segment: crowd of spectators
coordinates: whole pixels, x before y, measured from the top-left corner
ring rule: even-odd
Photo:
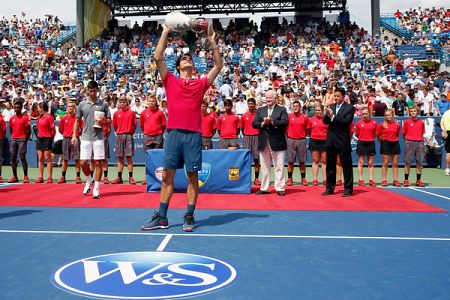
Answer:
[[[450,50],[450,9],[442,7],[440,8],[423,8],[420,7],[416,8],[411,8],[403,12],[397,10],[394,15],[399,26],[414,34],[411,40],[403,39],[399,42],[402,44],[407,44],[424,45],[435,48],[440,46]]]
[[[15,14],[9,21],[5,16],[0,21],[0,38],[2,47],[10,47],[19,46],[23,47],[28,46],[33,47],[37,45],[42,45],[59,37],[61,31],[64,30],[65,26],[57,16],[48,15],[42,19],[27,19],[25,13],[22,13],[22,18],[19,19]]]
[[[450,32],[450,10],[443,7],[439,8],[431,7],[433,8],[423,8],[419,7],[417,8],[411,8],[403,12],[397,10],[394,14],[399,24],[405,28],[415,33],[419,36],[427,35],[438,36],[446,36],[448,39],[448,35]]]
[[[218,36],[218,44],[224,60],[224,66],[214,85],[205,96],[210,108],[219,114],[224,111],[223,103],[224,99],[232,99],[235,112],[240,115],[246,111],[246,98],[255,98],[258,105],[264,105],[264,92],[270,89],[277,90],[278,100],[290,113],[293,100],[299,100],[305,112],[312,115],[317,102],[328,105],[333,101],[333,90],[339,86],[347,90],[346,101],[356,106],[356,115],[360,117],[363,107],[370,107],[376,115],[381,113],[378,102],[389,108],[395,108],[396,115],[407,115],[409,106],[419,105],[422,115],[441,115],[444,105],[438,104],[446,99],[450,91],[450,79],[447,74],[424,70],[413,58],[396,54],[393,42],[386,38],[369,35],[367,31],[355,24],[332,24],[320,19],[310,19],[300,23],[289,22],[284,19],[279,23],[262,22],[259,27],[252,22],[244,25],[237,24],[232,21],[223,29],[220,23],[215,25]],[[2,47],[0,51],[0,108],[6,122],[13,113],[12,102],[24,101],[24,109],[33,119],[37,118],[37,104],[43,101],[49,103],[52,116],[57,120],[63,116],[68,101],[80,101],[84,98],[87,83],[93,79],[100,83],[100,97],[108,101],[111,111],[115,112],[119,97],[126,97],[137,116],[146,108],[148,95],[155,95],[160,108],[167,114],[165,94],[152,56],[157,40],[160,27],[141,27],[137,23],[131,28],[119,27],[106,31],[84,48],[78,48],[68,44],[47,49],[42,40],[53,38],[62,25],[57,17],[34,20],[20,19],[14,15],[10,20],[3,19],[0,28]],[[175,34],[170,39],[165,53],[167,62],[174,61],[178,54],[190,51],[197,57],[198,68],[197,77],[205,76],[212,60],[211,54],[206,49],[206,36],[189,33]],[[438,14],[443,17],[439,24],[448,21],[447,9],[418,10],[403,13],[399,18],[411,20],[417,15],[421,16]],[[21,46],[19,41],[23,38],[27,39],[26,46]],[[427,22],[432,23],[429,18],[422,18]]]

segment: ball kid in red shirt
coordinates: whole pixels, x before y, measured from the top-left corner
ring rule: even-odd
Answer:
[[[403,128],[403,134],[405,141],[405,165],[404,174],[405,172],[404,186],[409,186],[409,179],[410,167],[413,160],[415,160],[416,164],[416,186],[422,187],[424,184],[421,179],[421,173],[423,162],[425,155],[423,139],[423,135],[425,134],[425,125],[423,121],[418,119],[418,114],[420,110],[417,106],[412,106],[409,110],[410,115],[410,119],[404,121]]]
[[[217,128],[219,132],[220,136],[219,147],[221,149],[225,149],[234,150],[239,148],[238,142],[237,138],[240,130],[240,120],[238,116],[232,112],[232,106],[233,108],[232,101],[229,99],[224,100],[225,114],[222,114],[218,119],[217,124]]]
[[[113,182],[113,184],[123,184],[122,173],[124,166],[124,156],[127,160],[127,166],[129,174],[129,183],[133,185],[136,183],[133,177],[133,162],[132,157],[134,154],[134,138],[133,136],[135,132],[137,124],[136,117],[136,113],[130,109],[127,99],[124,96],[119,99],[119,104],[118,111],[114,115],[112,125],[117,135],[115,149],[115,153],[118,159],[118,173],[117,177]]]
[[[382,186],[387,186],[387,172],[389,164],[389,159],[392,158],[393,184],[395,186],[400,186],[398,179],[398,157],[400,153],[399,138],[401,127],[401,125],[394,120],[395,115],[393,109],[387,109],[385,112],[385,118],[384,122],[378,125],[377,132],[378,138],[380,142],[380,153],[382,156],[383,163],[382,166]]]
[[[287,129],[287,145],[288,167],[288,178],[287,185],[293,185],[293,178],[294,164],[297,158],[299,162],[299,167],[301,175],[302,185],[307,186],[308,184],[306,178],[306,164],[305,166],[307,149],[305,137],[306,138],[309,119],[306,115],[302,113],[301,108],[301,103],[297,99],[293,103],[293,112],[287,116],[289,121]]]
[[[256,102],[254,98],[248,98],[247,103],[248,111],[244,113],[241,117],[241,128],[243,135],[243,148],[249,149],[252,155],[254,162],[254,168],[255,176],[254,185],[260,185],[259,177],[260,165],[259,161],[258,140],[259,129],[253,128],[252,123],[256,114]]]
[[[76,183],[81,184],[82,182],[80,176],[80,144],[79,137],[81,134],[81,129],[84,125],[82,120],[80,120],[80,128],[77,133],[78,143],[74,144],[73,145],[71,141],[73,133],[76,117],[75,113],[76,109],[76,102],[70,101],[67,105],[66,112],[65,116],[61,120],[58,128],[59,132],[63,135],[62,148],[63,161],[62,166],[62,173],[61,177],[58,181],[59,184],[66,183],[66,174],[68,167],[68,161],[73,158],[75,162],[76,174]]]
[[[362,119],[356,123],[356,127],[355,134],[358,139],[356,152],[358,156],[358,172],[359,178],[358,185],[362,186],[366,184],[365,183],[363,177],[363,169],[366,156],[369,173],[369,186],[375,186],[374,177],[374,169],[373,160],[376,152],[374,139],[375,140],[377,129],[377,124],[371,117],[371,110],[367,107],[362,109]]]
[[[318,180],[319,162],[321,162],[323,179],[324,185],[326,182],[326,149],[325,144],[327,136],[328,127],[329,126],[323,123],[323,118],[324,106],[321,104],[315,106],[315,116],[309,119],[308,126],[308,133],[310,137],[309,144],[309,149],[311,153],[312,159],[313,187],[318,185]]]
[[[11,164],[13,175],[8,181],[8,183],[15,183],[19,181],[17,175],[17,155],[20,154],[20,160],[22,163],[23,173],[24,171],[23,183],[29,183],[28,172],[28,166],[26,157],[27,149],[27,144],[29,137],[30,139],[31,131],[30,120],[28,115],[22,113],[23,103],[17,100],[14,104],[15,115],[11,117],[9,121],[9,125],[11,140],[10,150],[11,154]]]
[[[53,118],[49,113],[49,105],[45,102],[40,102],[38,108],[39,106],[39,116],[36,124],[38,133],[37,134],[36,148],[38,156],[38,177],[35,182],[38,183],[43,183],[44,163],[44,158],[47,163],[48,178],[46,182],[51,183],[53,182],[52,178],[53,164],[51,153],[52,151],[53,139],[56,133],[56,130]]]
[[[202,122],[201,126],[202,134],[202,147],[204,150],[213,149],[212,140],[212,138],[216,132],[216,125],[217,127],[215,113],[212,113],[208,112],[208,104],[204,101],[201,106]]]

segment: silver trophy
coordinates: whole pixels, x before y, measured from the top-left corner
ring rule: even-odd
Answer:
[[[95,111],[94,114],[94,119],[95,125],[94,123],[93,127],[98,128],[102,128],[102,125],[101,127],[100,122],[104,119],[105,115],[106,114],[102,111]]]
[[[208,20],[204,18],[193,18],[179,11],[174,11],[166,15],[165,19],[165,23],[168,27],[174,31],[180,32],[184,31],[188,31],[190,30],[196,32],[207,32],[208,28]]]

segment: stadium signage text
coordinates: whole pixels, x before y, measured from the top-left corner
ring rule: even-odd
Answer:
[[[413,46],[401,45],[396,47],[396,51],[402,58],[406,53],[411,58],[417,59],[420,60],[425,60],[427,57],[426,51],[426,47],[424,46]]]

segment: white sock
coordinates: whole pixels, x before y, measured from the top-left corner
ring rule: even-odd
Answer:
[[[92,183],[92,179],[91,175],[87,175],[89,176],[86,176],[86,183],[91,184]]]
[[[94,189],[99,190],[100,182],[96,181],[94,183]]]

